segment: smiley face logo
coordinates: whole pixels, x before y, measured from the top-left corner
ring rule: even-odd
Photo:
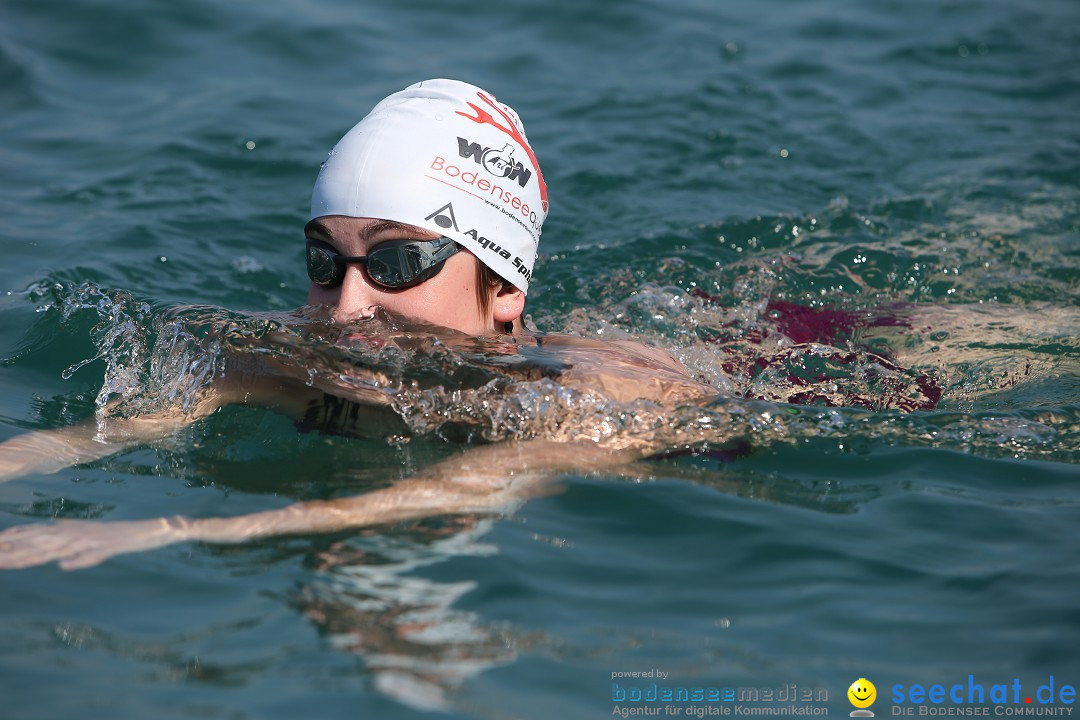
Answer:
[[[860,678],[850,685],[847,693],[849,700],[855,708],[864,709],[872,705],[876,698],[876,688],[872,683],[864,678]]]

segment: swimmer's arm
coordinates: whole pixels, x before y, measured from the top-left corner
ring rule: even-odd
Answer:
[[[559,382],[564,385],[592,389],[619,403],[629,403],[638,400],[646,400],[670,407],[711,398],[717,394],[715,389],[695,379],[679,361],[667,351],[630,340],[603,341],[564,335],[548,335],[543,337],[543,348],[563,348],[569,353],[572,361],[559,377]]]
[[[648,360],[682,376],[691,377],[690,372],[668,351],[652,346],[648,346],[636,341],[628,340],[613,340],[611,344],[632,354]]]
[[[301,368],[291,367],[260,358],[260,367],[235,367],[212,386],[204,389],[193,407],[187,410],[178,407],[127,418],[113,415],[115,406],[103,408],[94,419],[69,427],[28,432],[0,443],[0,483],[32,473],[49,474],[74,465],[95,461],[137,446],[162,439],[225,406],[250,404],[279,412],[295,420],[332,430],[339,424],[343,432],[362,434],[366,426],[401,431],[394,421],[401,422],[389,407],[389,395],[381,389],[390,383],[386,378],[356,367],[345,380],[336,377],[320,378],[312,387]]]
[[[181,426],[170,418],[153,417],[121,421],[115,420],[106,423],[112,431],[106,431],[93,421],[58,429],[31,431],[12,438],[0,444],[0,482],[34,473],[51,474],[70,466],[94,461],[122,451],[148,440],[166,436]]]
[[[602,469],[606,471],[641,457],[641,450],[608,450],[591,443],[581,444],[534,441],[478,447],[434,466],[414,477],[387,488],[349,498],[293,504],[281,509],[228,518],[191,519],[179,516],[149,520],[112,522],[64,520],[53,523],[16,526],[0,533],[0,568],[13,569],[57,561],[63,569],[88,568],[116,555],[152,549],[183,541],[238,543],[269,536],[330,532],[441,515],[507,511],[547,489],[549,481],[558,472]]]
[[[0,444],[0,482],[34,473],[51,474],[71,466],[95,461],[137,446],[162,439],[190,424],[211,414],[224,405],[249,403],[272,408],[299,419],[321,393],[288,380],[269,378],[250,379],[221,384],[204,392],[193,408],[187,411],[177,408],[157,413],[124,418],[111,415],[112,408],[104,408],[97,418],[64,428],[32,431],[14,437]]]
[[[33,473],[50,474],[71,466],[98,460],[139,445],[166,437],[181,428],[209,414],[218,407],[217,396],[208,396],[207,400],[200,402],[193,412],[187,413],[179,411],[125,418],[109,417],[107,409],[97,418],[64,428],[31,431],[14,437],[0,444],[0,482]]]

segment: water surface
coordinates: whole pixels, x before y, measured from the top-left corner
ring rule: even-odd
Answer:
[[[845,689],[860,676],[877,684],[879,717],[895,684],[1008,683],[1080,683],[1077,548],[1080,442],[1080,130],[1080,29],[1075,2],[759,2],[522,3],[486,8],[463,3],[190,3],[150,10],[125,0],[50,5],[14,0],[0,8],[0,235],[5,261],[0,268],[0,438],[91,419],[103,387],[149,404],[202,382],[197,340],[207,316],[250,328],[305,301],[300,232],[317,166],[333,143],[381,97],[425,77],[457,77],[486,87],[522,114],[551,190],[551,210],[527,310],[539,330],[642,339],[671,351],[721,395],[713,404],[671,413],[668,443],[722,451],[649,460],[634,473],[569,473],[554,492],[502,517],[439,518],[355,532],[265,540],[232,547],[177,545],[69,574],[50,566],[3,575],[0,676],[10,717],[382,717],[552,718],[611,717],[613,672],[663,669],[674,686],[826,687],[830,716],[850,712]],[[254,408],[228,408],[165,441],[52,475],[33,475],[0,486],[2,527],[61,516],[118,520],[168,515],[229,516],[381,487],[462,447],[430,425],[406,443],[300,433],[288,419]],[[634,407],[586,406],[576,430],[599,413],[622,433],[637,420]],[[544,401],[544,387],[517,386],[519,403]],[[489,423],[492,440],[536,428]],[[729,453],[731,437],[748,438],[751,452]]]

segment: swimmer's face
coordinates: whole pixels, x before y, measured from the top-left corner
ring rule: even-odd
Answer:
[[[372,281],[361,263],[349,263],[341,286],[330,288],[310,283],[308,304],[333,306],[333,320],[344,323],[373,315],[375,307],[381,307],[389,313],[475,335],[489,334],[521,315],[525,296],[518,290],[493,291],[493,301],[486,312],[482,312],[477,296],[476,258],[467,251],[452,255],[435,276],[415,286],[402,289],[385,288]],[[411,226],[367,218],[353,218],[341,216],[324,216],[309,222],[305,229],[305,236],[328,243],[344,256],[365,256],[375,245],[392,240],[427,240],[439,237],[436,233]]]

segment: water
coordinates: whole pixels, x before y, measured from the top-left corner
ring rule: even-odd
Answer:
[[[878,685],[877,715],[891,712],[893,685],[1021,682],[1025,691],[1080,682],[1076,522],[1080,449],[1080,170],[1078,13],[1074,2],[888,3],[524,3],[489,8],[415,0],[383,6],[318,1],[146,8],[121,0],[48,6],[15,0],[0,7],[0,229],[5,261],[0,268],[0,438],[87,420],[107,396],[135,411],[188,396],[215,372],[214,353],[192,349],[223,326],[222,342],[263,341],[305,298],[299,233],[317,166],[335,140],[383,95],[429,76],[458,77],[486,87],[521,112],[549,184],[552,209],[527,310],[541,330],[640,338],[670,350],[723,397],[664,417],[563,393],[465,349],[476,375],[450,376],[438,351],[384,369],[460,384],[465,394],[415,418],[408,443],[299,433],[288,419],[253,408],[229,408],[161,442],[53,475],[33,475],[0,486],[1,527],[58,517],[122,520],[172,515],[229,516],[377,489],[457,451],[462,438],[431,418],[482,406],[476,380],[502,377],[523,419],[530,403],[561,401],[569,434],[654,432],[669,449],[703,445],[711,452],[653,460],[628,471],[570,473],[553,492],[501,517],[444,518],[361,531],[260,541],[232,547],[178,545],[67,574],[52,566],[2,575],[0,676],[6,716],[53,718],[89,712],[112,717],[425,717],[611,717],[613,673],[661,668],[671,686],[827,688],[829,715],[849,713],[846,687],[862,676]],[[541,435],[551,429],[507,421],[474,430],[493,439]],[[310,364],[341,360],[300,342]]]

